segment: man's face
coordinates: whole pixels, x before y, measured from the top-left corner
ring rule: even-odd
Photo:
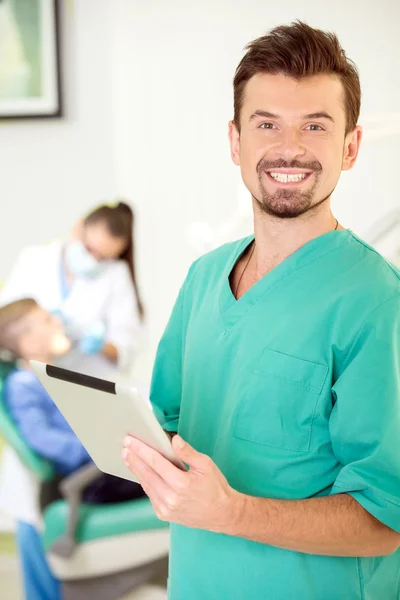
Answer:
[[[240,133],[234,123],[230,123],[229,135],[233,162],[240,166],[244,183],[263,212],[283,218],[293,218],[305,213],[329,198],[337,184],[341,170],[349,170],[355,163],[361,138],[361,129],[357,127],[345,137],[346,118],[342,83],[335,76],[318,75],[297,81],[284,75],[257,74],[250,79],[245,87],[240,123]]]

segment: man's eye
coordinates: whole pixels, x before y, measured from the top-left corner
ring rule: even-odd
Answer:
[[[312,131],[323,131],[323,129],[320,125],[312,124],[306,128]]]
[[[271,129],[275,127],[276,126],[272,123],[262,123],[259,127],[259,128],[264,129]]]

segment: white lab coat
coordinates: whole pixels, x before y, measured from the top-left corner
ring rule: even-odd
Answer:
[[[119,357],[118,364],[113,364],[101,355],[87,356],[81,353],[76,344],[69,355],[58,361],[59,366],[94,376],[114,381],[120,373],[127,375],[132,366],[134,355],[138,348],[141,331],[134,289],[127,265],[122,261],[110,261],[104,271],[95,278],[80,278],[75,281],[68,296],[63,301],[61,279],[61,262],[62,241],[43,246],[29,247],[22,251],[0,294],[0,306],[18,299],[29,297],[35,299],[42,307],[51,312],[61,311],[77,341],[86,329],[100,320],[104,323],[106,330],[106,341],[113,343],[117,347]],[[38,491],[38,485],[20,462],[14,452],[10,450],[4,455],[0,471],[0,508],[17,519],[37,525],[39,517],[36,502]]]
[[[99,321],[104,323],[106,330],[106,341],[112,343],[117,347],[119,357],[118,364],[114,364],[101,355],[88,356],[81,353],[76,345],[69,355],[60,360],[58,364],[66,368],[97,377],[113,380],[122,372],[130,371],[139,343],[141,331],[134,289],[128,267],[124,261],[110,261],[103,272],[94,278],[76,278],[68,297],[63,301],[61,279],[61,262],[62,242],[57,242],[44,246],[33,246],[22,251],[0,294],[0,306],[18,299],[30,297],[49,312],[61,311],[68,324],[68,328],[73,332],[73,337],[77,342],[88,327]]]

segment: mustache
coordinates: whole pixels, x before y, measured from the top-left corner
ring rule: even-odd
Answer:
[[[257,164],[257,169],[258,173],[276,168],[297,169],[304,169],[313,171],[317,172],[321,172],[322,168],[321,164],[317,161],[306,162],[302,162],[295,160],[288,162],[281,159],[274,161],[263,159]]]

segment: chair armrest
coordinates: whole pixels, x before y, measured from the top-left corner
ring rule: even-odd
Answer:
[[[61,492],[65,499],[68,500],[77,496],[81,497],[83,492],[87,486],[97,479],[102,473],[94,463],[90,463],[85,465],[78,470],[63,479],[60,485]]]
[[[68,504],[69,511],[66,531],[64,535],[55,542],[52,547],[52,552],[64,558],[70,557],[73,553],[76,547],[76,531],[79,515],[79,510],[83,492],[87,486],[98,478],[102,473],[95,464],[91,463],[82,467],[77,471],[65,478],[60,485],[60,490]]]

